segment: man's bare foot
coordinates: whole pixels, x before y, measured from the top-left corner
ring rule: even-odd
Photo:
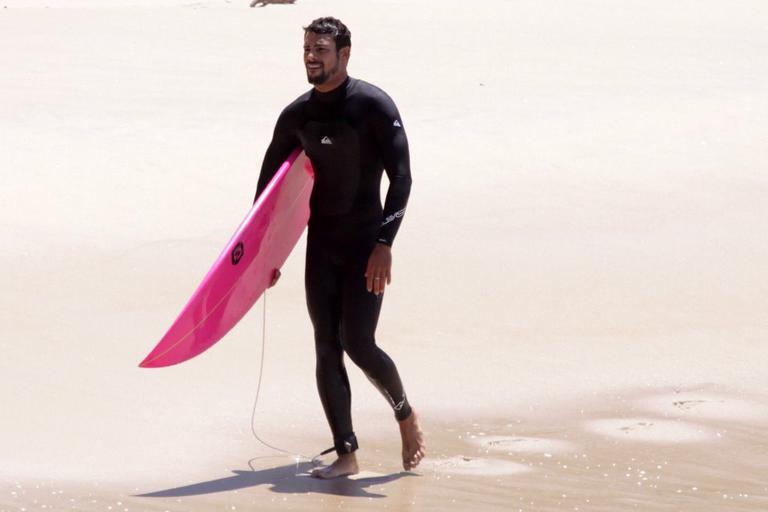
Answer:
[[[423,439],[423,434],[420,427],[417,414],[414,409],[409,417],[404,420],[398,422],[400,429],[402,441],[402,452],[403,468],[407,471],[416,468],[426,453],[426,446]]]
[[[358,465],[356,459],[355,452],[351,453],[340,455],[338,459],[330,465],[312,470],[311,475],[312,477],[322,479],[330,479],[357,474],[359,471]]]

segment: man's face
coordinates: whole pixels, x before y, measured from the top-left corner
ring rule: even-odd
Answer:
[[[349,48],[344,48],[337,54],[335,41],[331,35],[327,34],[318,34],[311,32],[306,32],[304,39],[304,62],[308,80],[310,84],[319,85],[323,84],[337,76],[340,72],[344,72],[349,54]]]

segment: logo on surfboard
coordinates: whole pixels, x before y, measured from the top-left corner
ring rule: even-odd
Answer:
[[[244,253],[244,247],[242,241],[240,241],[233,250],[231,254],[231,260],[233,265],[237,265],[241,259]]]

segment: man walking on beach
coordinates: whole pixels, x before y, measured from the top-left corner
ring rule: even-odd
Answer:
[[[409,471],[420,463],[426,450],[417,416],[408,401],[395,364],[376,344],[375,331],[385,288],[391,281],[391,247],[405,211],[411,185],[408,145],[401,118],[391,98],[380,89],[363,81],[349,77],[346,70],[351,48],[351,33],[339,19],[328,17],[314,20],[304,31],[304,62],[308,80],[314,87],[285,108],[279,117],[261,169],[256,196],[261,193],[280,165],[295,147],[301,146],[312,162],[315,172],[315,183],[310,202],[305,278],[306,297],[315,337],[317,384],[322,404],[333,435],[337,460],[329,466],[313,471],[312,475],[319,478],[332,478],[359,472],[355,454],[358,444],[352,427],[350,386],[343,359],[344,352],[359,366],[390,403],[401,431],[403,468]],[[389,189],[382,209],[379,189],[384,169],[389,179]]]

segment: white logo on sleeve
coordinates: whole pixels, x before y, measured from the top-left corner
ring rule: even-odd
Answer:
[[[396,120],[393,122],[393,126],[396,127],[401,127],[401,125],[399,121],[400,120]]]
[[[402,218],[404,214],[405,210],[406,209],[401,209],[393,214],[386,217],[382,223],[381,225],[383,226],[388,224],[398,218]]]
[[[330,145],[334,144],[333,143],[332,139],[330,138],[331,137],[325,136],[321,139],[321,144]]]

